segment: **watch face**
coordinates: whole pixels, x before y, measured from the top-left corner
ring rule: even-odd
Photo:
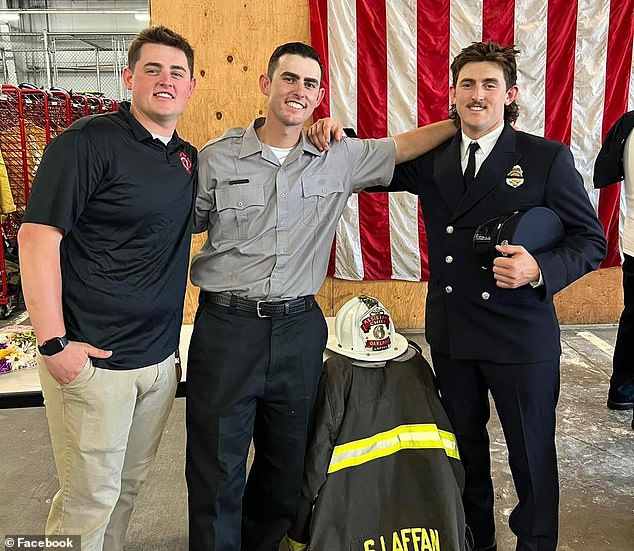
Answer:
[[[64,349],[68,341],[66,337],[56,337],[46,341],[43,345],[39,346],[38,348],[41,354],[45,356],[51,356],[60,352]]]

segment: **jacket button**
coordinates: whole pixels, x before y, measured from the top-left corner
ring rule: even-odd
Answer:
[[[451,286],[446,286],[445,289],[446,293],[448,294],[452,293],[453,290]]]
[[[243,202],[242,201],[238,201],[237,204],[238,207],[242,207],[243,206]]]
[[[445,261],[448,265],[449,264],[453,262],[453,257],[449,255],[445,257]]]
[[[446,229],[446,233],[448,234],[452,234],[454,231],[454,227],[452,226],[447,226]]]
[[[488,300],[490,297],[490,293],[489,293],[485,291],[485,292],[482,293],[481,296],[483,300]]]

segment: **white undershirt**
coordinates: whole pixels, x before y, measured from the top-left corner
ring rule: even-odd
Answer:
[[[283,164],[285,160],[289,153],[294,147],[284,148],[274,147],[269,145],[268,147],[269,147],[276,156],[281,164]]]
[[[172,136],[166,137],[168,136],[162,136],[157,134],[151,133],[152,137],[155,139],[157,139],[164,143],[166,145],[171,141],[172,137]]]

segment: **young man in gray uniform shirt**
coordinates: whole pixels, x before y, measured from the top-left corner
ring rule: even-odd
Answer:
[[[269,61],[268,74],[259,76],[260,89],[268,98],[267,119],[258,119],[246,129],[235,128],[207,144],[200,154],[199,187],[195,210],[195,232],[209,231],[207,241],[192,262],[191,280],[202,289],[189,351],[187,411],[187,451],[186,472],[189,494],[190,551],[232,550],[275,551],[295,516],[302,474],[308,420],[316,392],[327,335],[325,319],[314,298],[325,278],[330,251],[338,219],[352,193],[369,186],[390,184],[395,163],[413,158],[453,135],[457,129],[448,121],[392,138],[377,140],[346,139],[322,152],[309,142],[302,128],[323,98],[322,66],[315,50],[305,44],[291,43],[278,47]],[[245,488],[246,457],[253,436],[255,457]]]

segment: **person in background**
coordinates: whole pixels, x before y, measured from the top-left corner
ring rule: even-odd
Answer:
[[[376,298],[361,295],[347,301],[338,312],[327,345],[330,356],[324,363],[307,450],[298,514],[285,539],[290,550],[327,551],[337,549],[359,549],[379,551],[387,546],[391,549],[441,549],[447,551],[466,551],[466,526],[461,498],[464,485],[464,475],[453,430],[441,403],[432,369],[416,347],[396,332],[390,313]]]
[[[601,188],[622,181],[626,204],[626,213],[622,239],[623,257],[623,277],[624,309],[620,317],[613,359],[613,371],[610,381],[606,407],[616,410],[625,410],[634,409],[634,136],[634,111],[630,111],[621,116],[609,130],[595,162],[594,171],[594,188]],[[631,427],[634,428],[634,413]]]
[[[186,474],[189,497],[190,551],[275,551],[296,515],[303,466],[307,427],[320,373],[327,334],[326,323],[314,297],[324,281],[337,222],[351,193],[372,185],[388,185],[396,163],[425,152],[457,132],[451,120],[390,138],[376,140],[345,139],[322,153],[308,141],[303,126],[323,99],[322,66],[315,49],[295,41],[276,48],[270,59],[267,73],[259,77],[260,90],[267,98],[267,116],[256,120],[247,128],[233,128],[201,149],[195,217],[195,232],[207,231],[207,240],[192,262],[191,281],[201,289],[188,356],[187,385],[187,447]],[[253,436],[255,456],[245,487],[247,454]]]
[[[81,534],[82,551],[121,551],[135,498],[148,473],[173,403],[180,368],[176,363],[188,266],[197,151],[175,133],[176,124],[194,90],[194,52],[185,38],[164,27],[153,27],[140,32],[130,46],[123,82],[131,92],[131,102],[121,102],[118,112],[82,118],[53,140],[45,151],[35,179],[19,236],[20,267],[26,304],[37,338],[39,371],[60,487],[52,501],[46,534]]]

